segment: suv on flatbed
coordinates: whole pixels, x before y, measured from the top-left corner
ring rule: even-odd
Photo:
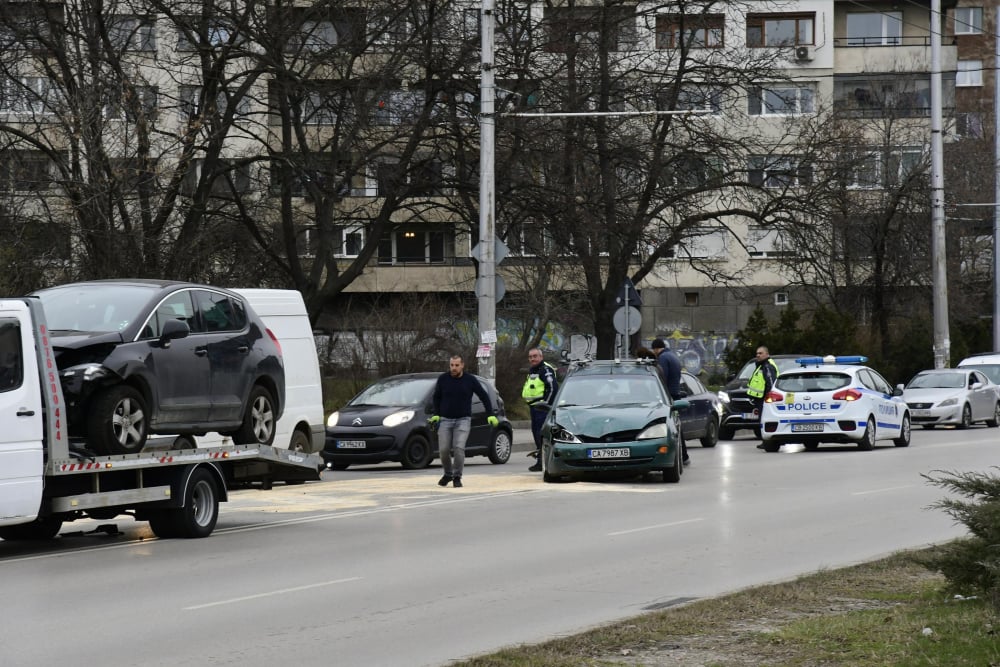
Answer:
[[[756,367],[756,361],[751,359],[742,368],[738,374],[725,385],[718,393],[723,406],[723,410],[719,433],[719,440],[732,440],[737,430],[744,429],[753,429],[755,437],[760,438],[760,416],[754,413],[754,406],[747,394],[747,384]],[[776,354],[769,357],[775,361],[780,373],[798,367],[797,359],[816,355],[804,354]]]

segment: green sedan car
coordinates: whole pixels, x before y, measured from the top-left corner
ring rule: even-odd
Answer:
[[[679,482],[683,470],[680,432],[677,411],[688,407],[688,401],[670,399],[654,361],[638,360],[584,362],[573,369],[561,384],[542,431],[543,480],[549,482],[582,478],[605,472],[644,474],[650,472],[662,473],[663,482]]]

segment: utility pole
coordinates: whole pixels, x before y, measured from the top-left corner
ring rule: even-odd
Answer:
[[[491,384],[495,384],[496,316],[495,209],[495,180],[494,165],[496,120],[494,111],[495,87],[494,48],[495,0],[483,0],[481,12],[481,37],[480,126],[481,134],[480,143],[479,234],[479,255],[478,260],[479,274],[477,282],[479,347],[477,354],[479,374]]]
[[[995,68],[993,72],[994,98],[994,144],[995,154],[994,177],[995,182],[994,197],[993,256],[994,263],[993,268],[993,318],[992,323],[993,339],[993,351],[1000,350],[1000,75],[1000,29],[1000,6],[997,6],[996,21],[993,28],[996,33],[995,52]]]
[[[945,221],[944,208],[942,80],[941,61],[941,0],[931,0],[930,29],[931,71],[931,176],[930,182],[931,198],[931,241],[933,296],[934,368],[944,368],[950,366],[950,338],[949,329]]]

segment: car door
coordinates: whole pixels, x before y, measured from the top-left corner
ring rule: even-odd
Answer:
[[[209,290],[194,290],[194,297],[202,323],[204,343],[209,362],[211,378],[211,420],[215,423],[227,422],[232,423],[239,422],[242,416],[244,398],[249,394],[254,372],[249,363],[253,345],[249,335],[248,319],[242,302],[223,293]]]
[[[969,373],[967,384],[969,388],[970,396],[973,403],[972,407],[973,421],[979,421],[993,418],[995,402],[992,398],[995,394],[984,376],[976,370]],[[978,383],[978,388],[973,388]]]
[[[871,407],[877,423],[877,432],[880,438],[887,437],[897,437],[901,429],[902,418],[905,410],[905,403],[901,400],[894,399],[891,385],[880,375],[872,369],[864,369],[858,372],[858,377],[866,387],[872,390],[871,397]]]
[[[181,428],[207,422],[210,413],[211,395],[210,368],[190,290],[181,290],[169,294],[158,303],[140,331],[138,339],[133,345],[143,345],[145,349],[147,379],[155,388],[153,403],[147,407],[152,413],[150,417],[158,431],[173,424]],[[171,319],[181,320],[189,326],[190,333],[187,337],[163,341],[159,341],[163,325]]]
[[[32,324],[27,304],[17,300],[0,301],[0,423],[4,424],[0,432],[0,525],[19,523],[33,519],[39,511],[43,485],[43,415],[37,362],[35,356]]]
[[[487,421],[487,416],[484,404],[478,396],[473,393],[472,404],[472,415],[470,436],[467,445],[470,446],[486,446],[489,442],[491,429]],[[485,389],[489,393],[489,389],[483,381],[476,376],[473,376]]]
[[[688,401],[690,406],[680,412],[682,430],[686,436],[691,435],[699,435],[704,431],[710,404],[704,389],[696,378],[686,373],[681,373],[681,388],[687,394],[683,399]]]

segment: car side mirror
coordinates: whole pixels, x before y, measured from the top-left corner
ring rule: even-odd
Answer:
[[[971,385],[970,389],[975,390],[981,389],[984,385],[980,382],[975,382]]]
[[[690,407],[690,401],[683,399],[677,399],[672,402],[672,406],[673,410],[677,411],[685,409]]]
[[[159,340],[160,345],[165,348],[169,346],[169,341],[187,337],[190,333],[190,329],[186,322],[178,319],[170,319],[165,322],[162,328]]]
[[[893,396],[902,396],[904,391],[904,385],[902,384],[898,384],[895,388],[892,393]]]

